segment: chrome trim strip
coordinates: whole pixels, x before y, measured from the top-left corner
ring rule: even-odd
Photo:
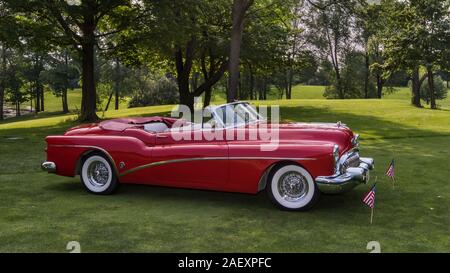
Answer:
[[[68,147],[83,148],[87,148],[96,149],[101,151],[107,155],[111,162],[113,162],[114,168],[119,177],[121,177],[140,170],[165,164],[184,162],[192,161],[209,160],[293,160],[297,161],[316,160],[316,158],[295,158],[273,157],[207,157],[185,158],[168,160],[158,161],[136,167],[125,171],[120,173],[117,168],[115,162],[109,153],[101,147],[88,145],[48,145],[54,147]]]
[[[123,172],[119,176],[121,177],[140,170],[166,164],[175,163],[195,161],[212,160],[294,160],[299,161],[312,160],[316,160],[316,158],[293,158],[271,157],[199,157],[197,158],[187,158],[177,159],[158,161],[143,165],[133,168]]]

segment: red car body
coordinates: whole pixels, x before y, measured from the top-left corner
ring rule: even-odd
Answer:
[[[74,176],[78,174],[83,157],[95,151],[103,154],[109,158],[120,183],[146,184],[177,187],[248,193],[254,194],[264,188],[268,173],[273,166],[282,162],[291,162],[299,165],[306,169],[316,181],[321,177],[334,178],[336,162],[333,155],[333,147],[338,146],[339,158],[357,149],[357,136],[347,127],[339,123],[334,124],[308,123],[291,123],[279,125],[279,141],[277,150],[263,151],[259,147],[266,142],[261,140],[218,140],[213,141],[199,140],[174,140],[173,133],[166,132],[152,133],[144,130],[144,124],[155,122],[163,122],[170,127],[177,119],[162,117],[139,117],[111,120],[78,126],[70,129],[62,136],[50,136],[46,137],[47,147],[47,165],[43,164],[43,169],[64,176]],[[347,186],[349,181],[327,187],[325,179],[320,190],[330,192],[341,192],[353,187],[355,179],[351,179],[352,185]],[[224,135],[229,130],[246,130],[247,134],[254,129],[251,124],[240,128],[221,129]],[[362,162],[359,160],[350,167],[357,167]],[[373,167],[373,161],[368,163],[367,170]],[[363,177],[357,182],[366,182],[367,178]]]

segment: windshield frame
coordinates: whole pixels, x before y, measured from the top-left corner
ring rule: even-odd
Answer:
[[[265,121],[266,119],[262,116],[247,102],[234,102],[232,103],[231,103],[220,105],[214,108],[211,114],[214,119],[217,123],[221,125],[222,128],[231,128],[243,126],[260,122],[261,121]],[[236,115],[236,110],[235,110],[238,105],[242,105],[246,111],[247,112],[255,117],[256,118],[248,122],[236,123],[227,126],[218,112],[218,110],[222,109],[226,107],[232,106],[233,111]]]

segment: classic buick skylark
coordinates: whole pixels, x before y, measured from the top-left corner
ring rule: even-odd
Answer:
[[[47,136],[47,161],[42,164],[42,170],[64,176],[80,175],[81,181],[88,191],[97,194],[111,194],[119,184],[132,183],[257,194],[261,190],[266,190],[270,199],[281,209],[290,210],[307,210],[317,202],[321,193],[335,194],[348,191],[357,185],[369,181],[369,172],[374,166],[374,160],[370,158],[360,157],[358,147],[358,135],[353,133],[346,125],[339,123],[297,123],[277,124],[278,138],[277,148],[271,150],[261,149],[261,145],[267,144],[267,139],[254,139],[226,138],[227,134],[233,135],[241,133],[248,136],[262,124],[270,128],[274,126],[261,116],[246,101],[211,107],[211,116],[209,120],[196,123],[165,117],[149,117],[116,119],[78,126],[70,129],[63,136]],[[206,129],[224,137],[209,139],[181,138],[180,134],[194,134]],[[231,123],[227,117],[233,116]]]

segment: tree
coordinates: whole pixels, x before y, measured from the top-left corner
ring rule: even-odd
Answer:
[[[230,44],[230,53],[229,66],[228,70],[229,74],[229,85],[227,97],[227,102],[232,102],[237,98],[237,94],[239,79],[239,72],[240,54],[245,15],[250,6],[253,4],[253,0],[233,0],[232,13],[232,26]]]
[[[3,41],[1,45],[1,49],[0,54],[1,52],[0,61],[0,120],[3,120],[4,104],[4,97],[6,85],[6,79],[7,61],[6,57],[7,51],[7,47],[6,45]]]
[[[135,73],[129,78],[133,80],[133,84],[129,87],[133,90],[129,103],[129,107],[140,107],[153,105],[170,104],[176,104],[178,100],[178,93],[176,81],[169,75],[159,75],[153,74],[145,67],[133,70]]]
[[[21,56],[23,52],[16,50],[14,51],[10,51],[8,68],[5,74],[5,88],[6,100],[14,105],[16,114],[16,116],[20,116],[21,112],[20,109],[22,103],[28,100],[27,95],[28,92],[25,88],[23,74],[22,74],[24,63],[24,58]],[[14,61],[11,60],[14,59]]]
[[[72,61],[69,50],[67,48],[59,51],[61,52],[54,53],[52,57],[51,64],[52,67],[46,72],[44,77],[46,82],[56,96],[61,97],[62,109],[63,113],[69,113],[67,94],[68,89],[73,89],[78,87],[78,83],[80,79],[79,72],[76,66],[72,64]]]
[[[13,12],[4,2],[0,2],[0,68],[0,121],[4,118],[3,114],[4,110],[3,108],[6,88],[7,84],[9,64],[8,63],[8,55],[12,55],[11,54],[12,49],[19,46],[19,36],[17,30],[18,30],[15,17]]]
[[[152,66],[157,70],[165,69],[176,77],[179,93],[180,103],[194,110],[194,98],[206,94],[210,96],[211,89],[221,78],[228,67],[228,56],[227,51],[228,39],[226,30],[230,24],[227,11],[228,3],[222,0],[208,1],[178,1],[144,1],[146,9],[150,10],[149,16],[140,17],[140,27],[134,29],[124,37],[123,43],[129,45],[129,49],[124,46],[118,56],[123,59],[125,64],[139,67],[145,64]],[[203,76],[199,82],[199,73]]]
[[[270,85],[275,84],[279,89],[281,94],[286,93],[288,97],[290,93],[289,87],[292,83],[296,70],[300,68],[301,58],[303,53],[300,49],[300,45],[299,30],[294,28],[291,24],[294,17],[291,12],[294,4],[287,1],[283,2],[272,1],[268,3],[264,2],[255,2],[248,14],[246,20],[246,26],[243,32],[240,59],[242,64],[239,72],[238,99],[256,99],[255,91],[260,91],[260,98],[266,98],[265,92],[270,90]],[[296,48],[291,52],[294,43]]]
[[[430,103],[430,107],[433,109],[437,109],[434,83],[435,85],[434,74],[441,66],[446,66],[449,58],[450,58],[450,50],[448,46],[450,43],[450,18],[449,14],[450,8],[450,1],[434,0],[425,0],[421,1],[415,0],[410,2],[418,14],[418,24],[419,30],[417,30],[419,47],[423,53],[424,66],[426,67],[428,80]]]
[[[433,97],[437,100],[442,100],[446,98],[447,98],[447,93],[448,91],[441,77],[438,76],[433,78],[434,82],[433,87],[434,88],[433,93]],[[430,90],[430,86],[431,85],[427,84],[421,87],[421,96],[424,101],[428,104],[430,103],[431,99],[430,95],[432,91]]]
[[[382,6],[378,4],[369,4],[362,7],[359,12],[359,18],[358,23],[361,30],[361,42],[364,48],[365,58],[365,73],[364,80],[365,78],[364,91],[364,98],[369,98],[369,89],[371,85],[370,83],[372,74],[375,79],[377,89],[376,92],[376,97],[380,99],[382,96],[383,87],[386,80],[383,76],[383,70],[382,68],[384,63],[381,37],[385,24],[385,19],[382,15]]]
[[[22,68],[22,73],[24,78],[29,84],[30,91],[31,95],[31,99],[35,99],[35,112],[37,113],[44,110],[44,84],[42,76],[45,70],[44,66],[46,65],[47,59],[47,55],[42,52],[37,52],[29,51],[30,47],[26,47],[26,52],[23,52],[25,56],[23,60],[24,64]]]
[[[342,76],[342,68],[346,54],[352,51],[357,44],[356,17],[355,8],[359,6],[360,1],[352,0],[335,1],[333,0],[323,0],[318,2],[307,1],[308,16],[305,21],[307,28],[308,39],[316,52],[321,59],[327,59],[331,64],[333,69],[334,87],[339,99],[345,98],[345,91]]]
[[[70,45],[79,55],[82,61],[82,97],[80,121],[93,121],[98,119],[96,112],[96,89],[94,75],[94,52],[95,48],[103,44],[108,37],[118,33],[131,25],[131,21],[136,15],[140,3],[128,0],[75,0],[71,1],[55,0],[5,0],[9,5],[17,11],[29,16],[38,16],[42,23],[56,28],[52,36],[47,38],[50,42],[64,47]]]
[[[447,29],[450,29],[450,18],[448,14],[450,6],[450,1],[432,0],[412,0],[399,2],[392,0],[387,0],[383,2],[385,6],[384,16],[388,17],[386,31],[383,36],[386,60],[384,67],[388,74],[401,68],[411,70],[412,90],[412,104],[416,106],[420,107],[420,88],[424,80],[428,78],[428,83],[430,91],[430,107],[435,110],[436,106],[434,95],[434,75],[438,69],[447,68],[449,64],[450,52],[448,46],[450,42],[450,34]],[[426,74],[420,78],[419,73],[420,67],[426,68]]]

